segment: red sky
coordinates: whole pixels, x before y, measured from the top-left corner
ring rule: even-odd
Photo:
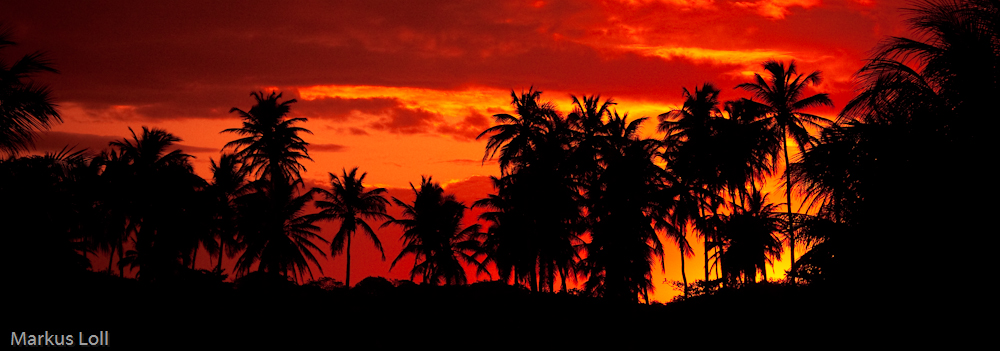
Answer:
[[[178,1],[156,2],[116,1],[19,1],[4,3],[0,22],[11,29],[18,46],[3,50],[6,61],[42,49],[62,73],[42,75],[35,80],[52,86],[64,120],[37,143],[39,151],[56,150],[67,144],[102,150],[110,140],[130,136],[128,128],[161,127],[183,139],[182,148],[196,157],[195,170],[207,178],[209,162],[232,136],[218,133],[240,124],[230,107],[251,108],[251,91],[276,89],[300,101],[292,106],[292,115],[310,119],[303,125],[315,134],[305,136],[313,162],[306,162],[306,183],[329,186],[327,173],[358,166],[370,185],[388,187],[396,197],[411,194],[408,183],[419,183],[421,175],[431,175],[468,204],[492,191],[486,176],[499,174],[496,163],[482,163],[485,142],[473,138],[491,125],[493,113],[509,112],[510,92],[536,88],[568,114],[571,94],[613,97],[618,110],[634,117],[653,117],[681,105],[681,90],[710,82],[721,88],[723,101],[744,96],[731,88],[748,80],[765,59],[796,60],[800,72],[823,71],[824,82],[812,93],[829,92],[837,108],[815,111],[831,117],[852,97],[851,75],[861,67],[869,51],[885,36],[906,34],[902,1],[852,0],[445,1],[362,1]],[[388,261],[380,262],[365,239],[355,240],[353,282],[370,275],[406,279],[406,263],[388,273],[389,264],[401,248],[398,229],[379,231]],[[677,250],[668,250],[666,275],[655,268],[654,281],[680,280]],[[343,281],[343,257],[323,261],[325,274]],[[700,257],[688,261],[688,279],[703,277]],[[665,302],[678,293],[661,283],[654,299]],[[653,123],[646,123],[646,136],[654,136]],[[332,223],[323,234],[332,237]]]

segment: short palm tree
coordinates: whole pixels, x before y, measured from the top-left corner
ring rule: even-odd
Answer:
[[[465,271],[460,262],[477,266],[481,264],[473,258],[479,250],[479,243],[477,239],[480,225],[475,224],[462,228],[461,223],[466,209],[465,205],[455,200],[454,195],[445,195],[439,183],[432,182],[430,177],[423,178],[419,191],[411,184],[415,197],[413,204],[408,204],[394,197],[394,202],[403,208],[403,216],[409,218],[386,221],[383,227],[392,224],[402,227],[405,246],[392,264],[390,270],[405,256],[413,254],[415,261],[410,273],[412,281],[419,273],[424,283],[466,284],[467,280]]]
[[[315,215],[318,219],[340,221],[340,226],[335,236],[331,242],[331,255],[335,256],[345,252],[347,261],[345,284],[350,288],[350,254],[351,240],[354,233],[360,229],[363,233],[367,235],[382,255],[382,260],[386,260],[381,243],[371,226],[367,221],[372,220],[392,220],[393,218],[386,214],[388,200],[383,196],[387,189],[381,188],[366,190],[363,182],[367,172],[357,176],[358,167],[354,167],[349,173],[344,168],[342,177],[329,173],[331,181],[331,190],[313,188],[328,200],[317,200],[314,205],[321,211]]]
[[[208,190],[213,199],[215,223],[212,227],[215,235],[218,239],[218,244],[207,246],[211,254],[218,255],[216,270],[222,272],[222,262],[224,257],[232,257],[242,250],[242,246],[238,239],[239,238],[236,225],[238,218],[236,202],[239,197],[247,194],[252,189],[246,184],[247,170],[235,155],[227,153],[222,155],[218,163],[210,159],[211,170],[213,178]]]
[[[299,281],[306,273],[313,277],[310,264],[315,265],[322,274],[322,269],[317,259],[317,255],[325,257],[325,253],[315,242],[328,243],[319,235],[320,229],[315,223],[319,218],[314,215],[305,213],[305,207],[313,198],[313,190],[297,196],[291,191],[302,181],[298,181],[277,192],[256,191],[239,197],[235,200],[237,214],[237,229],[240,239],[240,243],[245,249],[236,263],[235,269],[237,276],[247,275],[256,263],[258,271],[271,272],[294,277]]]
[[[830,122],[825,118],[804,112],[802,110],[822,106],[834,106],[826,93],[822,93],[804,97],[807,85],[818,85],[821,81],[820,71],[814,71],[804,76],[797,73],[794,60],[786,67],[784,63],[773,60],[769,60],[763,63],[763,69],[769,73],[770,78],[766,79],[759,74],[755,74],[755,82],[741,84],[736,87],[750,92],[759,102],[766,112],[766,119],[770,120],[783,139],[783,149],[786,168],[786,203],[788,220],[786,233],[790,248],[791,271],[794,272],[795,250],[795,239],[792,227],[792,205],[791,194],[793,186],[791,174],[787,169],[790,163],[787,139],[792,138],[803,153],[807,147],[815,142],[816,138],[811,135],[810,129],[820,129]]]
[[[750,194],[745,204],[741,206],[735,206],[734,212],[726,216],[722,216],[719,225],[719,235],[726,247],[720,256],[725,277],[732,284],[745,283],[754,283],[759,272],[766,281],[766,266],[780,257],[781,249],[781,243],[777,236],[784,224],[784,220],[777,211],[780,205],[767,202],[767,194],[763,194],[758,190]]]
[[[46,72],[59,73],[56,69],[52,68],[51,63],[39,51],[24,56],[9,66],[0,59],[0,152],[6,153],[12,156],[28,149],[32,144],[38,131],[49,129],[53,122],[61,122],[61,118],[52,99],[51,92],[47,86],[33,83],[29,78],[38,73]],[[15,45],[10,39],[11,33],[9,29],[0,28],[0,49]]]
[[[186,264],[191,263],[190,256],[198,246],[200,239],[207,237],[208,230],[205,219],[206,212],[196,207],[199,203],[199,191],[206,186],[205,180],[194,174],[190,161],[191,156],[173,147],[181,139],[162,129],[144,127],[141,136],[132,131],[132,138],[111,142],[110,146],[117,151],[117,164],[108,164],[104,176],[114,185],[110,192],[118,194],[121,198],[110,200],[123,208],[109,209],[113,213],[123,214],[127,224],[117,227],[133,231],[124,233],[124,239],[131,234],[136,245],[130,259],[120,261],[119,265],[140,268],[140,278],[144,280],[156,279],[177,268],[175,264],[180,258]]]

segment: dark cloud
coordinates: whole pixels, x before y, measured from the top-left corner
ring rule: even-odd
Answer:
[[[46,152],[60,151],[67,146],[75,150],[87,149],[96,153],[108,148],[109,142],[123,139],[123,137],[115,136],[98,135],[62,132],[51,131],[41,132],[35,143],[35,149],[39,151]]]
[[[389,110],[376,121],[369,124],[369,128],[400,134],[417,134],[426,133],[432,130],[434,123],[444,121],[443,117],[437,113],[419,108],[415,109],[411,109],[403,107],[397,107]]]
[[[219,153],[221,149],[210,147],[205,147],[195,146],[180,144],[175,144],[176,148],[181,150],[187,153]]]
[[[47,131],[40,134],[38,139],[35,144],[35,149],[42,152],[54,152],[62,150],[64,148],[75,150],[81,150],[86,149],[90,152],[96,154],[103,150],[109,149],[109,143],[113,141],[120,141],[124,139],[132,140],[131,136],[126,137],[65,132],[51,131]],[[174,145],[173,149],[179,149],[186,153],[217,153],[221,150],[211,147],[205,147],[189,145],[179,143]]]
[[[481,160],[481,159],[476,160],[472,159],[453,159],[451,160],[442,161],[439,163],[447,163],[459,165],[494,165],[498,162],[494,159]]]
[[[295,114],[302,117],[322,119],[328,119],[338,121],[348,120],[352,113],[357,112],[376,115],[381,114],[385,114],[391,111],[402,107],[401,101],[397,98],[386,97],[370,98],[348,98],[336,96],[338,97],[328,97],[311,100],[300,100],[294,107]]]
[[[339,152],[346,151],[348,147],[344,145],[336,144],[308,144],[308,151],[321,152]]]
[[[360,135],[358,136],[370,135],[368,132],[360,128],[353,127],[349,128],[348,127],[348,132],[352,135]]]
[[[787,6],[788,14],[779,20],[761,15],[759,8],[718,1],[593,1],[498,2],[486,1],[432,2],[354,1],[274,3],[261,1],[217,2],[185,0],[162,3],[111,1],[100,2],[20,1],[5,3],[0,19],[11,26],[24,51],[45,50],[62,73],[38,78],[52,86],[61,104],[82,106],[90,118],[118,120],[228,117],[232,106],[248,109],[252,102],[246,94],[264,87],[279,87],[288,94],[295,88],[319,85],[358,85],[460,90],[472,86],[520,90],[528,87],[650,101],[679,101],[680,89],[710,81],[727,90],[746,79],[732,74],[747,67],[728,61],[697,60],[682,55],[670,58],[652,57],[647,53],[624,51],[618,45],[670,45],[728,51],[759,50],[790,53],[810,59],[802,64],[803,70],[823,69],[831,79],[847,77],[861,65],[864,53],[885,35],[899,34],[898,3],[881,1],[867,7],[848,0],[824,1],[822,6]],[[432,128],[441,121],[438,111],[404,109],[392,97],[363,99],[331,98],[298,102],[292,110],[304,117],[344,120],[354,111],[382,111],[383,118],[369,127],[396,133],[439,132],[467,139],[472,134],[468,124]]]
[[[465,116],[459,123],[449,125],[445,124],[439,125],[436,131],[441,134],[450,135],[456,139],[462,141],[472,141],[486,129],[491,126],[491,120],[477,111],[472,110],[469,115]]]

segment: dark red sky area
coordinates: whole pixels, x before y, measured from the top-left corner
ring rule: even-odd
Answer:
[[[801,73],[821,69],[826,80],[815,92],[828,92],[839,109],[853,95],[851,77],[877,42],[889,35],[906,35],[902,1],[832,0],[488,1],[365,1],[178,1],[156,2],[116,1],[19,1],[4,3],[0,19],[20,45],[4,50],[4,59],[42,49],[62,74],[38,76],[54,90],[65,121],[37,143],[40,150],[57,150],[67,144],[100,149],[110,140],[130,136],[128,127],[161,127],[184,139],[180,147],[196,157],[195,170],[207,177],[208,163],[231,137],[218,131],[240,125],[231,107],[250,108],[250,91],[277,89],[300,102],[293,105],[293,115],[309,118],[311,162],[307,163],[306,183],[328,184],[327,173],[356,166],[369,173],[370,184],[395,188],[392,194],[409,193],[408,182],[419,183],[421,175],[432,175],[469,204],[490,189],[485,176],[498,174],[496,163],[481,163],[485,144],[473,138],[492,123],[492,114],[509,111],[510,90],[540,89],[565,112],[569,112],[570,94],[614,97],[618,110],[635,117],[654,116],[680,106],[682,90],[711,81],[723,90],[722,100],[744,96],[731,88],[749,80],[765,59],[796,60]],[[359,239],[354,277],[373,275],[404,278],[406,271],[373,260],[369,244]],[[399,252],[398,230],[380,232],[389,261]],[[676,255],[667,258],[667,275],[656,274],[654,281],[679,278]],[[324,264],[327,275],[343,280],[342,257]],[[655,298],[665,300],[676,293],[663,285]],[[832,117],[838,110],[828,109],[815,112]],[[692,263],[689,277],[702,268]],[[652,122],[643,131],[653,136]]]

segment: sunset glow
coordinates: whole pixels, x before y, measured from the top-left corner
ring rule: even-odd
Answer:
[[[11,29],[18,44],[9,55],[43,51],[60,73],[39,75],[35,79],[52,87],[63,121],[36,142],[36,153],[57,151],[68,145],[99,151],[145,126],[162,128],[183,139],[178,147],[194,157],[195,173],[210,180],[209,160],[218,161],[223,147],[237,136],[219,132],[242,125],[232,108],[247,110],[254,104],[251,91],[281,91],[284,100],[296,99],[289,116],[309,119],[297,125],[313,132],[304,135],[312,161],[305,161],[304,184],[330,188],[330,176],[355,167],[368,174],[365,186],[387,188],[389,194],[409,203],[414,197],[409,184],[420,184],[421,176],[431,176],[467,206],[495,191],[488,177],[501,175],[495,159],[484,158],[486,138],[476,138],[495,123],[494,114],[513,113],[510,96],[534,88],[564,116],[573,111],[572,98],[595,95],[616,101],[613,109],[631,119],[649,117],[641,130],[642,137],[660,138],[657,116],[683,105],[682,91],[710,82],[721,90],[721,102],[750,96],[735,86],[752,80],[765,60],[795,61],[801,72],[822,71],[823,83],[806,89],[808,94],[829,93],[836,108],[820,107],[809,111],[832,119],[855,93],[854,76],[870,52],[884,37],[908,33],[899,11],[906,1],[850,0],[749,0],[531,1],[398,2],[394,1],[272,2],[170,1],[162,4],[130,1],[91,2],[17,1],[3,4],[0,22]],[[398,227],[376,228],[388,260],[382,262],[367,238],[357,237],[352,256],[353,283],[371,275],[408,280],[412,257],[389,272],[389,265],[403,247]],[[663,237],[665,273],[653,262],[654,301],[666,302],[681,294],[664,281],[681,281],[679,252],[671,240]],[[689,235],[696,256],[685,261],[688,281],[703,280],[702,243],[693,233]],[[320,258],[323,275],[343,281],[345,257]],[[779,178],[764,186],[772,202],[785,202]],[[767,272],[770,280],[781,280],[789,266],[786,255]],[[335,223],[323,223],[323,238],[330,239],[336,233]],[[199,254],[198,268],[213,266],[208,254]],[[472,225],[482,209],[466,212],[465,222]],[[107,257],[91,257],[95,267],[107,267]],[[391,205],[389,214],[398,218],[403,210]],[[469,281],[490,280],[485,276],[476,278],[468,266]]]

